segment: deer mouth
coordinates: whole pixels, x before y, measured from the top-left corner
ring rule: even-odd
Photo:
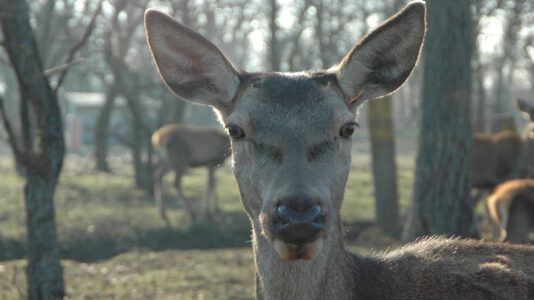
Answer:
[[[326,234],[326,225],[324,212],[321,210],[320,212],[310,213],[303,217],[285,218],[276,213],[270,216],[263,214],[260,218],[262,225],[264,235],[269,238],[279,256],[285,260],[296,260],[300,259],[309,260],[315,258],[321,251],[323,247],[323,241]]]
[[[321,251],[323,247],[323,238],[319,238],[314,241],[301,244],[288,243],[278,238],[274,238],[274,247],[276,251],[281,258],[285,260],[300,260],[298,259],[310,260],[316,257]]]

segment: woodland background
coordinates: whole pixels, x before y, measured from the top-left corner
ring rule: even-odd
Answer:
[[[158,217],[152,198],[152,175],[156,161],[149,137],[155,129],[170,123],[218,125],[210,108],[191,105],[176,99],[161,82],[148,51],[143,26],[144,10],[156,7],[207,37],[223,50],[239,69],[250,71],[296,71],[329,67],[338,62],[357,40],[407,3],[401,0],[302,0],[298,1],[194,0],[149,1],[143,0],[0,0],[0,156],[0,299],[251,299],[254,285],[249,223],[241,205],[228,162],[218,169],[218,190],[222,211],[219,220],[189,221],[168,177],[165,184],[166,200],[174,227],[168,228]],[[534,2],[525,0],[427,0],[429,29],[421,61],[408,82],[398,92],[380,101],[372,101],[360,110],[360,129],[354,134],[353,163],[342,213],[347,230],[347,242],[353,249],[364,252],[390,247],[426,234],[444,234],[492,238],[483,210],[470,202],[471,140],[473,132],[493,132],[504,129],[521,131],[526,122],[514,104],[517,97],[534,103]],[[189,198],[202,199],[205,189],[205,169],[192,169],[184,180],[185,191]],[[436,222],[422,227],[423,215],[409,213],[430,207],[425,200],[451,208],[432,215]]]

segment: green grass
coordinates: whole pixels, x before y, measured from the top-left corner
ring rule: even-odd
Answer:
[[[122,160],[114,160],[112,174],[94,172],[91,160],[70,155],[67,159],[56,194],[56,218],[64,265],[68,299],[252,299],[254,280],[252,254],[250,247],[250,225],[241,205],[235,180],[228,165],[221,167],[217,173],[218,181],[217,190],[222,211],[221,218],[191,224],[180,203],[172,201],[175,195],[170,177],[166,179],[164,187],[169,206],[168,213],[173,225],[169,230],[160,219],[150,196],[135,188],[129,165]],[[0,160],[0,258],[0,299],[8,300],[25,298],[24,250],[25,244],[25,225],[22,193],[24,181],[16,175],[9,156],[2,156]],[[375,226],[371,226],[374,219],[373,188],[370,160],[364,146],[356,143],[351,175],[348,181],[342,216],[348,231],[348,244],[355,249],[366,252],[371,248],[384,248],[399,243],[385,235]],[[414,157],[410,154],[402,154],[397,158],[401,215],[405,215],[412,192]],[[199,200],[203,198],[206,182],[205,169],[192,169],[184,179],[183,186],[188,197]]]

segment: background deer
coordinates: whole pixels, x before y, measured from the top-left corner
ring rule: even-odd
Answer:
[[[509,131],[483,134],[475,134],[473,152],[473,186],[477,191],[474,199],[476,203],[487,194],[492,194],[484,200],[488,219],[495,227],[499,241],[524,242],[528,241],[528,234],[530,225],[534,219],[534,211],[530,206],[534,198],[534,194],[528,197],[528,193],[532,191],[532,180],[526,179],[512,180],[516,178],[534,178],[534,141],[532,134],[534,119],[534,106],[521,99],[517,99],[517,107],[528,116],[528,122],[520,134]]]
[[[485,189],[492,189],[498,184],[513,178],[534,176],[534,149],[531,144],[532,142],[532,132],[534,121],[534,107],[527,102],[521,99],[517,99],[517,105],[520,110],[528,115],[529,119],[521,134],[515,133],[511,131],[503,131],[495,133],[477,133],[474,135],[473,154],[473,179],[472,183],[474,188]]]
[[[170,222],[166,214],[164,202],[162,194],[162,180],[165,174],[172,170],[174,171],[175,175],[174,185],[177,191],[179,198],[183,200],[186,205],[187,210],[194,221],[196,215],[191,200],[186,197],[182,191],[181,182],[182,177],[189,167],[194,167],[205,166],[208,170],[208,181],[204,209],[206,214],[212,214],[217,212],[218,208],[217,204],[215,168],[223,163],[225,159],[229,154],[230,143],[227,134],[218,128],[210,127],[203,127],[187,125],[172,124],[163,127],[155,131],[152,136],[152,141],[154,148],[158,150],[160,159],[157,167],[154,173],[154,194],[159,213],[162,219],[170,226]]]
[[[527,102],[521,99],[517,99],[517,108],[528,115],[528,122],[520,134],[510,131],[502,131],[494,133],[475,133],[473,139],[473,171],[472,186],[474,190],[473,200],[475,205],[492,192],[497,185],[511,179],[518,178],[525,178],[534,177],[534,140],[532,137],[532,130],[534,122],[533,116],[534,107]]]
[[[425,6],[423,2],[414,2],[362,39],[336,66],[324,71],[293,73],[239,73],[218,48],[200,35],[161,13],[149,10],[144,17],[149,45],[162,78],[173,92],[187,100],[215,107],[232,140],[233,171],[238,183],[242,202],[252,224],[252,236],[256,270],[258,299],[525,299],[534,292],[533,247],[436,238],[425,239],[387,254],[378,254],[366,257],[350,253],[344,248],[340,211],[351,160],[351,137],[356,127],[355,120],[358,107],[365,101],[393,92],[408,78],[418,59],[425,32]]]

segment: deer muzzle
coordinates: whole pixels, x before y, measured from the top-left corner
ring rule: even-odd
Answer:
[[[279,255],[286,260],[301,259],[312,259],[319,253],[322,248],[322,238],[325,234],[325,213],[318,201],[313,201],[308,198],[296,198],[282,199],[276,207],[274,211],[272,227],[275,248]]]

